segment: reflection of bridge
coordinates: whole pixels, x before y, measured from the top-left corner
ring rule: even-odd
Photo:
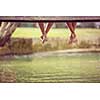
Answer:
[[[0,21],[2,21],[9,22],[7,21],[12,22],[100,22],[100,16],[0,16]]]

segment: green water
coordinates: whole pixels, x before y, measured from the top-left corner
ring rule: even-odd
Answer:
[[[17,81],[18,82],[100,82],[100,53],[82,53],[84,54],[78,53],[76,54],[74,53],[70,54],[59,54],[47,56],[40,56],[42,55],[36,56],[32,55],[32,56],[13,57],[9,57],[1,58],[0,56],[0,69],[11,70],[15,72],[16,73]]]

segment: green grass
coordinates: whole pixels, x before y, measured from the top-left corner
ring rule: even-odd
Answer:
[[[16,73],[17,77],[17,82],[100,82],[100,53],[88,53],[84,54],[72,54],[58,55],[54,55],[43,57],[41,55],[37,56],[27,57],[20,57],[12,59],[1,60],[0,63],[0,68],[8,69],[12,70]]]
[[[38,37],[39,38],[41,34],[41,32],[39,28],[17,28],[13,35],[13,37],[21,37],[30,38],[28,37],[35,38],[33,37],[37,38]],[[100,37],[100,29],[95,29],[91,28],[93,29],[89,28],[86,29],[82,28],[83,29],[77,28],[76,31],[77,35],[79,39],[90,39],[88,38],[93,39],[97,39],[95,38]],[[51,29],[49,33],[48,32],[48,37],[62,37],[67,38],[69,35],[70,31],[67,29]]]
[[[0,58],[0,69],[11,70],[15,72],[17,77],[17,82],[100,82],[100,53],[89,53],[77,54],[73,53],[71,54],[59,55],[55,55],[42,57],[41,55],[37,56],[32,55],[34,56],[18,57],[17,59],[17,55],[15,58],[10,59],[10,57],[9,57],[5,59]],[[98,38],[100,38],[100,29],[78,29],[77,27],[76,31],[78,38],[78,39],[82,40],[86,39],[87,40],[95,40]],[[18,29],[14,32],[13,37],[20,37],[30,38],[28,37],[37,38],[37,37],[39,38],[41,34],[40,30],[37,28],[16,28]],[[68,29],[53,29],[49,31],[48,37],[58,37],[67,38],[69,34],[68,35],[69,31]],[[48,45],[47,49],[49,47]]]

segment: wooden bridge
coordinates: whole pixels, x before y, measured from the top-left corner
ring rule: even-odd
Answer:
[[[0,21],[3,22],[100,22],[100,16],[0,16]]]
[[[36,22],[100,22],[100,16],[0,16],[0,22],[4,22],[0,31],[1,35],[0,33],[0,46],[4,46],[6,44],[4,43],[9,43],[10,41],[11,36],[16,29],[18,23],[16,22],[33,22],[31,23]],[[6,22],[10,22],[7,26],[7,23],[4,23]],[[14,22],[16,23],[11,23]]]

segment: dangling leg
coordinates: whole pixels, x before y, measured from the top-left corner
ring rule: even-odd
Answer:
[[[47,35],[53,24],[52,22],[48,23],[46,28],[45,30],[44,23],[40,22],[42,23],[39,23],[39,26],[41,30],[42,34],[41,38],[43,43],[46,41],[47,41]]]
[[[41,39],[43,40],[44,32],[45,34],[44,23],[42,22],[37,23],[39,24],[40,29],[42,33]]]
[[[49,22],[48,24],[45,32],[46,34],[47,35],[53,24],[53,22]]]
[[[75,30],[76,26],[76,22],[68,22],[66,23],[71,32],[70,41],[69,39],[69,44],[74,43],[72,42],[77,42]]]
[[[47,35],[53,24],[51,21],[50,23],[48,23],[46,28],[44,34],[43,34],[45,38],[43,40],[43,44],[46,40],[47,42]]]
[[[74,40],[73,38],[74,41],[72,42],[77,42],[78,41],[76,35],[75,29],[76,29],[77,22],[72,22],[73,29],[74,33]]]
[[[72,22],[74,33],[75,31],[75,27],[76,29],[77,22]]]

